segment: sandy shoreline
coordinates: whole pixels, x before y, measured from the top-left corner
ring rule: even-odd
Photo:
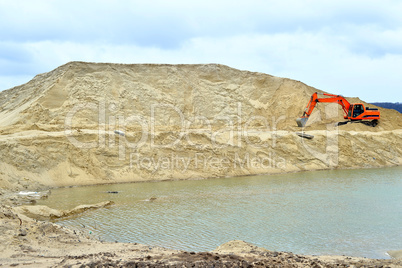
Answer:
[[[34,219],[26,216],[20,205],[29,203],[29,199],[10,191],[3,191],[0,197],[2,205],[0,207],[0,263],[2,267],[12,267],[22,265],[26,267],[102,267],[102,265],[112,267],[190,267],[194,265],[201,267],[309,267],[402,267],[401,251],[395,251],[390,252],[396,259],[372,259],[342,256],[308,256],[286,252],[275,252],[260,248],[243,241],[231,241],[210,252],[191,252],[155,247],[133,243],[118,243],[102,242],[81,231],[68,229],[51,222]]]
[[[394,267],[401,267],[402,260],[379,260],[339,256],[306,256],[285,252],[274,252],[263,249],[242,241],[231,241],[219,247],[212,252],[190,252],[174,250],[131,243],[110,243],[100,242],[74,230],[70,230],[52,223],[34,220],[14,212],[12,208],[2,205],[0,209],[0,217],[2,234],[0,238],[1,244],[0,264],[4,267],[12,267],[22,265],[26,267],[101,267],[105,266],[114,267],[191,267],[195,265],[199,267],[262,267],[266,266],[287,267],[352,267],[375,267],[379,266]]]

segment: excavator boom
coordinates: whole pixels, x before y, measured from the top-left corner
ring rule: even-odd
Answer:
[[[304,127],[309,117],[313,111],[315,107],[318,102],[337,103],[341,105],[345,113],[347,114],[350,104],[344,97],[340,95],[336,95],[325,93],[321,93],[315,92],[311,97],[309,102],[306,107],[301,118],[296,119],[296,121],[299,127]],[[328,96],[328,98],[318,98],[318,94],[325,95],[323,96]]]
[[[363,104],[359,103],[355,104],[350,104],[343,96],[325,93],[321,93],[315,92],[311,97],[309,102],[306,107],[301,117],[296,119],[296,121],[299,127],[304,127],[309,117],[313,111],[315,107],[318,102],[331,103],[338,103],[342,108],[345,114],[344,118],[354,121],[361,120],[372,120],[376,122],[371,125],[375,126],[380,116],[378,109],[374,108],[370,109],[369,107],[365,108]],[[318,93],[327,97],[318,98]]]

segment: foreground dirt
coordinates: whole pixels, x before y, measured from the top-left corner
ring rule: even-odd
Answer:
[[[77,230],[71,230],[49,222],[34,220],[18,213],[10,206],[0,205],[0,266],[5,267],[133,267],[354,267],[402,267],[402,260],[381,260],[335,256],[306,256],[285,252],[275,252],[260,248],[243,241],[231,241],[219,247],[212,252],[190,252],[174,250],[131,243],[110,243],[98,241],[89,234],[85,234]]]

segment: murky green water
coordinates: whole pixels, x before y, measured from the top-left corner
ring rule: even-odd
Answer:
[[[95,203],[107,200],[114,200],[117,204],[110,208],[87,212],[78,218],[59,221],[62,225],[81,229],[106,241],[133,242],[178,249],[198,251],[209,251],[230,240],[238,239],[247,241],[271,250],[290,251],[300,254],[320,254],[362,256],[376,258],[387,258],[386,250],[402,249],[402,167],[380,169],[319,171],[269,176],[261,176],[215,179],[192,181],[180,181],[124,184],[55,189],[49,199],[38,202],[54,208],[65,209],[84,203]],[[107,193],[107,191],[118,191],[118,194]],[[155,201],[144,201],[153,197]]]

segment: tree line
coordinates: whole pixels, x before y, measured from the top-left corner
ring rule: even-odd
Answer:
[[[371,104],[384,108],[393,109],[398,111],[398,112],[402,113],[402,103],[398,102],[394,103],[388,102],[374,102]]]

